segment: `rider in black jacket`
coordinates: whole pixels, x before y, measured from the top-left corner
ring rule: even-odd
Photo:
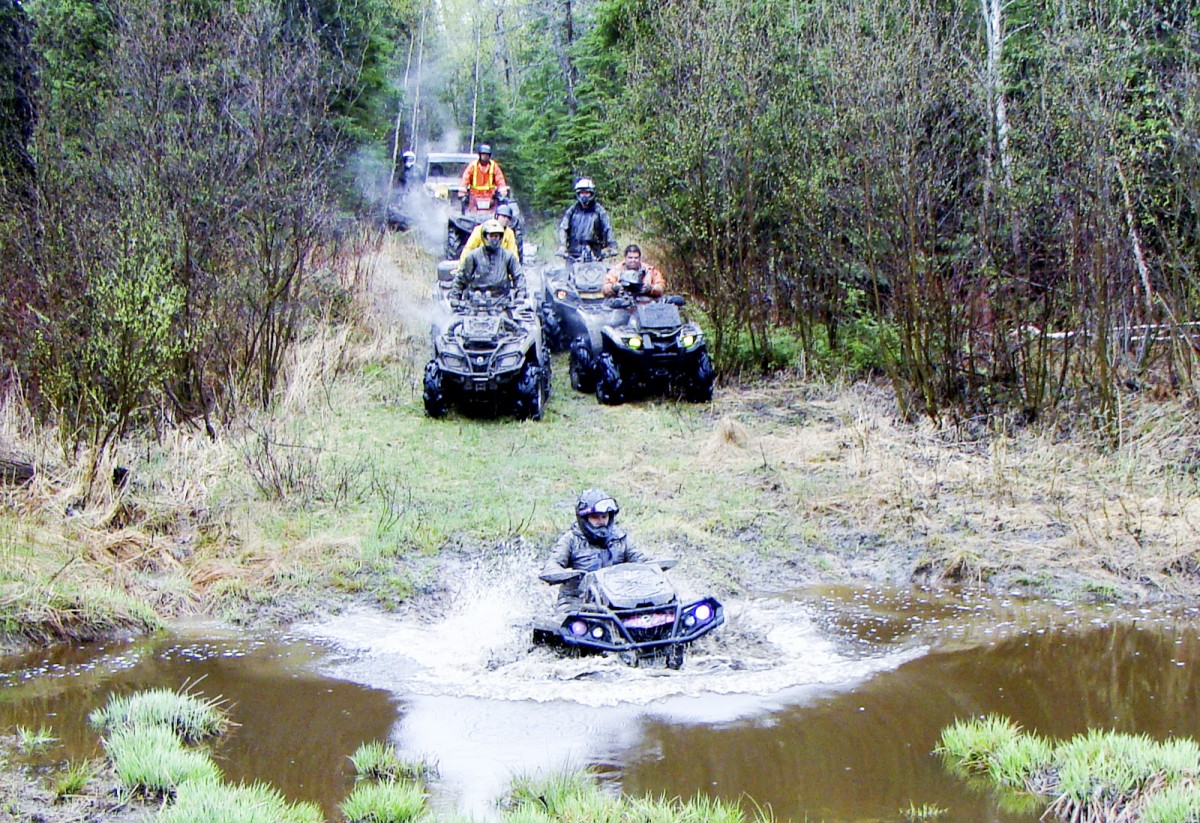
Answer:
[[[576,201],[566,210],[558,228],[559,254],[578,258],[585,247],[590,248],[595,259],[600,259],[604,250],[616,251],[616,241],[611,222],[606,209],[596,201],[593,181],[589,178],[579,178],[575,185]]]

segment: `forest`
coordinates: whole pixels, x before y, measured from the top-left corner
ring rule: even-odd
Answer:
[[[0,219],[2,377],[8,397],[60,428],[69,447],[101,450],[130,432],[182,419],[213,432],[247,407],[270,408],[293,347],[318,324],[339,321],[361,251],[382,238],[378,215],[399,150],[465,149],[488,139],[530,215],[551,220],[567,204],[575,176],[592,176],[622,235],[639,239],[702,310],[725,382],[779,373],[889,379],[905,416],[952,423],[975,420],[1086,428],[1118,444],[1127,393],[1196,402],[1200,321],[1200,8],[1185,0],[248,0],[3,0],[0,4]]]

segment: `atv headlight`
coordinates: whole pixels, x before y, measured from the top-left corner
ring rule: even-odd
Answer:
[[[604,626],[597,625],[592,628],[590,633],[593,639],[598,640],[605,640],[607,635]]]
[[[705,622],[711,619],[713,615],[713,610],[709,604],[705,603],[696,608],[693,613],[700,622]]]
[[[448,366],[459,368],[466,368],[467,364],[466,358],[455,354],[442,354]]]
[[[516,367],[522,359],[522,355],[518,353],[511,353],[500,356],[495,364],[498,369],[510,369]]]
[[[641,349],[643,341],[641,337],[637,335],[634,335],[627,338],[625,342],[628,347],[632,349]]]
[[[557,299],[561,300],[566,299],[567,295],[566,291],[562,289],[556,290],[556,295]]]
[[[572,635],[580,637],[587,633],[588,628],[586,623],[580,620],[576,620],[571,622],[568,628]]]
[[[696,342],[696,336],[690,333],[682,335],[681,339],[681,343],[684,348],[690,348],[694,346]]]

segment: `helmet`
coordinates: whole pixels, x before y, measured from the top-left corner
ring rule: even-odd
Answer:
[[[503,216],[507,217],[511,220],[515,220],[515,210],[511,204],[506,203],[499,206],[496,211],[497,217]]]
[[[576,199],[581,206],[588,207],[594,202],[595,194],[595,187],[593,182],[590,178],[582,177],[575,184],[574,189],[576,193]]]
[[[488,248],[494,249],[500,247],[505,229],[499,220],[493,218],[487,220],[482,224],[481,233],[483,237],[484,243]]]
[[[407,150],[403,152],[402,156],[407,165],[410,161],[415,163],[416,157],[414,152],[410,150]]]
[[[617,515],[620,510],[616,500],[600,489],[591,488],[581,493],[577,501],[576,509],[577,521],[580,529],[587,540],[592,544],[601,545],[606,544]],[[587,518],[592,514],[606,514],[610,515],[608,522],[605,526],[593,526]]]
[[[486,154],[490,156],[492,154],[492,150],[490,144],[483,143],[478,146],[477,153],[481,155]]]

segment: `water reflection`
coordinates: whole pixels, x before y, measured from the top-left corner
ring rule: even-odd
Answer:
[[[1168,736],[1200,736],[1196,675],[1200,660],[1198,626],[1189,620],[1096,620],[1094,615],[1059,629],[1035,629],[973,648],[940,649],[878,676],[852,691],[793,706],[754,723],[737,723],[719,727],[681,727],[672,723],[647,723],[642,740],[628,754],[622,780],[629,792],[707,793],[734,799],[744,794],[772,807],[780,819],[840,821],[898,820],[899,810],[930,802],[949,811],[941,821],[1035,821],[1038,815],[1006,811],[989,795],[970,790],[948,775],[932,752],[942,728],[956,719],[996,712],[1011,716],[1026,728],[1060,739],[1094,728]],[[852,620],[842,625],[853,637]]]

